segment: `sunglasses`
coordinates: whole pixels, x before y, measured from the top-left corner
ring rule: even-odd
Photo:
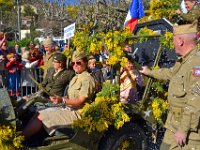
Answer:
[[[82,64],[79,60],[78,62],[72,62],[72,66],[75,65],[75,64],[80,66]]]

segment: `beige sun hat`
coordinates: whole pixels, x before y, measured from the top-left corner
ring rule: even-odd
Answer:
[[[52,38],[49,37],[43,40],[43,45],[46,46],[50,46],[54,44],[54,42]]]
[[[82,59],[83,58],[87,58],[87,57],[84,51],[80,51],[76,50],[73,54],[72,59],[72,61],[78,61]]]
[[[174,25],[173,28],[174,32],[173,30],[174,35],[186,34],[193,33],[197,33],[197,24],[195,23],[191,24],[179,25]]]

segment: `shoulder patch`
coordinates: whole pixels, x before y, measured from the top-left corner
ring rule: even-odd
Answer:
[[[196,77],[200,77],[200,66],[194,66],[193,69],[193,75]]]
[[[196,94],[200,96],[200,87],[197,83],[193,88],[192,90],[194,94]]]

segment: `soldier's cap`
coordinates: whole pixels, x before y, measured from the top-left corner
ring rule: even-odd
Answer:
[[[73,54],[72,59],[72,61],[78,61],[84,58],[88,58],[87,57],[84,51],[80,51],[76,50]]]
[[[56,55],[55,53],[53,57],[54,61],[61,62],[66,62],[66,58],[67,59],[65,55],[61,53],[56,53]]]
[[[43,41],[43,45],[46,46],[50,46],[54,44],[54,43],[53,39],[48,37],[49,38],[45,38]]]
[[[191,24],[179,25],[174,25],[173,28],[174,32],[173,30],[174,35],[188,34],[193,33],[197,33],[197,24],[195,23]]]

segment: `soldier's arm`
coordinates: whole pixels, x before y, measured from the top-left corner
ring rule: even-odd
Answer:
[[[161,69],[157,69],[149,71],[148,74],[150,76],[160,80],[170,80],[173,75],[173,68],[159,68]]]
[[[80,90],[79,92],[79,96],[83,96],[89,98],[91,98],[93,96],[95,89],[95,83],[92,77],[85,77],[82,79],[82,83],[81,84],[83,85]]]
[[[70,99],[66,97],[65,96],[63,100],[65,104],[73,107],[79,107],[84,105],[87,100],[93,96],[95,89],[95,85],[94,81],[87,77],[83,77],[85,78],[82,78],[81,85],[81,87],[78,93],[78,97],[74,99]]]
[[[80,96],[74,99],[70,99],[66,97],[63,97],[63,102],[67,105],[73,107],[79,107],[83,105],[87,99],[88,98],[84,96]]]
[[[180,66],[181,66],[179,61],[177,61],[173,67],[169,68],[163,68],[152,70],[147,72],[147,76],[148,75],[157,79],[162,80],[170,80],[176,72],[178,69],[179,71]]]
[[[187,136],[188,131],[191,130],[196,130],[197,127],[199,122],[200,112],[200,76],[196,76],[193,70],[191,70],[188,74],[186,80],[187,78],[188,84],[186,85],[184,85],[187,93],[187,100],[185,103],[185,107],[184,107],[182,116],[181,123],[178,129],[178,131],[179,131],[186,134]]]

